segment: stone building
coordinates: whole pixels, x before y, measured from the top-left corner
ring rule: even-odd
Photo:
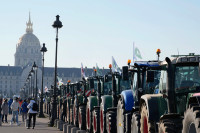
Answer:
[[[39,40],[33,33],[33,27],[32,29],[33,23],[31,22],[30,13],[29,15],[29,19],[27,23],[26,22],[27,29],[26,27],[26,32],[19,40],[19,41],[16,46],[16,52],[14,56],[15,58],[15,65],[13,66],[7,65],[9,66],[0,66],[0,95],[6,97],[11,97],[14,95],[19,95],[22,88],[26,89],[23,91],[27,92],[27,89],[31,86],[30,82],[25,82],[28,80],[26,80],[28,76],[34,62],[35,62],[38,67],[37,72],[37,85],[38,89],[41,89],[42,69],[42,55],[40,51],[41,47],[40,41]],[[58,68],[57,71],[57,75],[61,78],[62,78],[63,83],[67,83],[68,80],[71,80],[71,82],[75,82],[80,80],[81,78],[81,69],[79,68]],[[52,67],[45,67],[44,70],[44,87],[50,88],[50,86],[54,84],[54,68]],[[36,85],[36,72],[32,77],[32,85],[35,89]],[[94,71],[91,69],[87,69],[86,75],[91,75]]]

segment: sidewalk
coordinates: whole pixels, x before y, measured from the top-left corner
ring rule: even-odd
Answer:
[[[57,128],[53,127],[48,127],[48,125],[49,119],[47,118],[38,118],[37,116],[36,121],[35,129],[32,129],[32,126],[30,129],[26,129],[25,124],[25,122],[22,122],[22,118],[23,117],[19,116],[19,123],[22,125],[18,126],[17,126],[15,122],[11,127],[10,123],[12,115],[8,115],[8,123],[2,123],[2,126],[0,126],[0,133],[61,133],[64,131],[59,131]]]

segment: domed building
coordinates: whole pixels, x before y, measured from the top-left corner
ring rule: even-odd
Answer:
[[[39,40],[33,33],[33,28],[32,30],[33,23],[31,23],[30,13],[29,15],[29,21],[25,24],[27,25],[26,32],[19,40],[19,41],[16,46],[15,61],[15,66],[19,66],[23,67],[29,65],[33,65],[31,64],[35,61],[38,66],[41,67],[42,65],[42,55],[40,51],[41,47]]]
[[[42,66],[42,55],[40,51],[41,47],[39,39],[33,34],[33,27],[32,29],[33,23],[31,22],[30,13],[29,15],[29,19],[27,23],[26,22],[27,29],[26,27],[26,32],[19,40],[19,41],[16,46],[15,61],[14,66],[0,66],[0,97],[11,97],[14,95],[19,95],[23,98],[24,96],[29,97],[35,95],[32,93],[37,91],[35,90],[41,90]],[[71,82],[75,82],[81,80],[81,69],[79,68],[59,68],[58,66],[57,71],[57,76],[61,79],[64,84],[69,80],[71,80]],[[45,65],[44,70],[44,79],[43,83],[44,83],[43,87],[51,88],[51,85],[54,85],[54,67],[46,67]],[[29,81],[27,81],[27,78],[34,62],[35,62],[38,67],[37,72],[36,71],[31,77]],[[93,71],[93,69],[86,69],[85,72],[87,76],[92,75]],[[107,69],[103,72],[106,73]],[[36,78],[36,72],[38,77]],[[36,80],[37,79],[37,84],[36,85]]]

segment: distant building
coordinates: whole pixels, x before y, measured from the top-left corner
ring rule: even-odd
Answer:
[[[16,52],[14,56],[15,58],[15,66],[0,66],[0,95],[3,96],[11,97],[14,95],[19,94],[20,90],[20,89],[25,88],[25,92],[31,86],[30,82],[26,84],[26,80],[34,62],[35,62],[38,67],[37,74],[37,84],[38,89],[41,89],[42,63],[42,55],[40,51],[41,47],[39,39],[33,34],[33,28],[32,30],[33,23],[31,22],[30,13],[29,15],[29,21],[25,24],[27,25],[26,32],[19,40],[19,41],[16,46]],[[81,69],[79,68],[58,68],[57,70],[57,74],[62,80],[64,84],[69,80],[71,80],[71,82],[75,82],[81,80]],[[52,86],[54,82],[54,68],[52,67],[45,67],[44,70],[44,87],[50,88],[51,84]],[[92,69],[87,69],[86,72],[87,75],[92,75],[93,71]],[[33,84],[31,85],[36,87],[35,82],[32,77],[32,83],[34,82],[34,86]]]

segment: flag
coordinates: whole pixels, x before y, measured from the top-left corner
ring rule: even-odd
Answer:
[[[81,62],[81,78],[85,79],[85,73],[83,68],[83,64]]]
[[[57,76],[57,85],[59,86],[63,85],[62,78],[61,78]]]
[[[102,76],[102,72],[99,68],[97,64],[96,62],[96,64],[97,76]]]
[[[48,92],[48,90],[47,86],[45,86],[44,91],[44,92]]]
[[[112,72],[119,72],[121,75],[121,71],[116,62],[113,56],[112,57]]]
[[[133,44],[133,62],[137,61],[138,59],[142,59],[141,53],[139,49],[136,47],[134,43]]]

